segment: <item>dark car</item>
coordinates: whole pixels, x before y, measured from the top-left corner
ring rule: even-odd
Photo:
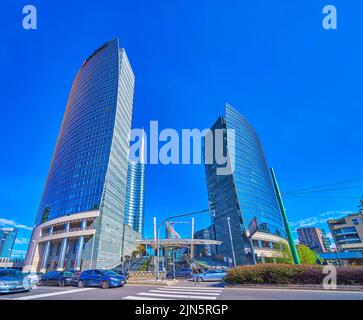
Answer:
[[[124,276],[126,279],[129,279],[129,273],[124,271],[120,269],[113,269],[111,270],[119,274],[120,275]]]
[[[126,277],[115,272],[111,270],[99,269],[91,269],[82,272],[79,277],[78,282],[78,287],[93,286],[98,286],[105,289],[111,287],[116,287],[123,286],[126,282]]]
[[[74,277],[74,273],[67,271],[50,271],[44,275],[40,278],[39,283],[40,286],[51,285],[57,285],[61,287],[67,285],[76,285],[78,280]]]
[[[192,270],[190,269],[186,268],[184,269],[180,269],[175,271],[175,277],[190,278],[192,277]],[[171,272],[167,272],[166,277],[170,279],[173,278],[174,275],[172,271]]]
[[[11,269],[0,269],[0,293],[4,293],[17,292],[27,291],[31,290],[31,280],[24,275],[20,271]]]

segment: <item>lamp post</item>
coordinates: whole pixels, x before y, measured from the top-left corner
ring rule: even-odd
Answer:
[[[163,220],[159,225],[157,231],[157,260],[156,277],[158,281],[160,277],[160,229],[163,224],[169,220],[182,217],[198,214],[206,212],[209,212],[209,209],[206,209],[204,210],[193,212],[182,214],[171,216]]]
[[[231,218],[229,217],[227,217],[227,219],[229,231],[231,246],[233,259],[234,267],[236,267],[236,261],[235,254],[234,250],[233,241],[232,235],[230,222]]]

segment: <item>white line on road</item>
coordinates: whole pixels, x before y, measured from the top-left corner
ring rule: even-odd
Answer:
[[[169,294],[148,293],[137,293],[137,295],[147,296],[164,297],[174,298],[179,299],[177,298],[194,299],[199,299],[212,300],[216,300],[216,297],[204,296],[183,295]]]
[[[73,293],[82,292],[96,289],[94,288],[83,288],[81,289],[77,289],[64,291],[58,292],[47,293],[43,294],[33,295],[24,296],[12,299],[13,300],[29,300],[43,298],[53,296],[68,294]]]
[[[212,293],[202,292],[204,293],[199,292],[187,291],[183,291],[165,290],[149,290],[149,292],[160,293],[178,294],[186,294],[199,295],[204,294],[202,295],[213,296],[218,296],[221,294],[219,293]]]
[[[125,296],[127,297],[123,297],[123,299],[128,300],[174,300],[172,299],[165,299],[161,298],[149,297],[131,296]]]
[[[218,287],[220,288],[212,287],[207,287],[191,286],[171,286],[167,288],[185,289],[192,289],[199,290],[216,291],[221,291],[225,288]]]
[[[165,287],[159,287],[158,290],[165,290],[176,291],[185,290],[190,291],[203,293],[204,292],[219,293],[223,292],[223,289],[214,290],[216,289],[208,290],[202,290],[195,288],[177,288],[171,287],[173,288]]]

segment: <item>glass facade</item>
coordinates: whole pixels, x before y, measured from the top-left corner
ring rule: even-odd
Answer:
[[[105,182],[114,130],[118,88],[119,49],[117,41],[112,41],[99,49],[89,58],[83,64],[77,74],[72,87],[48,175],[36,220],[36,224],[65,215],[99,208]]]
[[[99,216],[89,228],[95,228],[95,235],[80,243],[85,247],[81,250],[83,266],[102,268],[111,266],[121,260],[124,226],[130,135],[133,106],[134,84],[134,75],[127,57],[125,50],[119,47],[118,38],[106,43],[92,53],[82,64],[74,80],[70,94],[41,200],[36,218],[36,225],[38,226],[57,218],[70,217],[75,214],[94,211],[99,211]],[[62,250],[66,251],[69,244],[66,240],[62,246]],[[59,261],[63,268],[64,253]]]
[[[8,258],[11,257],[12,252],[15,241],[17,234],[17,229],[15,228],[0,228],[0,257],[4,258]]]
[[[271,234],[285,239],[286,235],[282,218],[272,184],[261,143],[254,129],[242,115],[235,109],[227,103],[225,117],[220,117],[212,128],[212,133],[216,129],[222,129],[224,133],[224,154],[228,156],[234,167],[233,173],[228,175],[217,175],[217,168],[223,166],[216,163],[205,164],[206,177],[210,208],[214,213],[213,222],[215,226],[216,240],[220,240],[224,243],[218,247],[219,254],[228,257],[232,257],[232,242],[238,264],[251,264],[255,263],[251,236],[258,231],[262,233]],[[231,235],[230,236],[227,218],[230,218]],[[233,129],[234,135],[230,134]]]
[[[129,162],[128,171],[127,192],[126,197],[125,220],[125,224],[129,225],[132,228],[142,234],[143,233],[144,217],[144,206],[145,168],[145,164],[131,160]]]

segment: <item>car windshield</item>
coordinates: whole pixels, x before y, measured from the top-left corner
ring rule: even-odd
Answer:
[[[66,277],[72,277],[73,275],[73,273],[71,272],[64,272],[63,276],[64,275]]]
[[[21,272],[16,270],[0,270],[0,277],[18,277],[22,276]]]
[[[102,275],[109,276],[117,276],[120,275],[115,272],[111,270],[99,270],[99,271]]]

